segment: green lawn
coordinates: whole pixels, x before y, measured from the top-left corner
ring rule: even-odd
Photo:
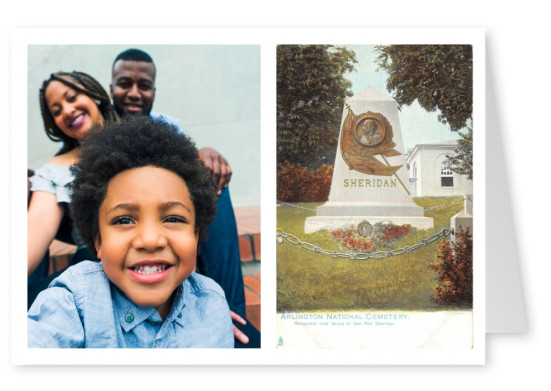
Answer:
[[[359,310],[415,310],[426,311],[457,308],[438,304],[432,300],[433,287],[437,284],[437,275],[429,269],[428,264],[437,261],[437,248],[441,240],[410,253],[383,259],[353,260],[314,253],[285,241],[277,244],[277,311]],[[306,217],[315,215],[314,209],[321,203],[300,203],[294,205],[313,210],[300,209],[286,205],[277,206],[277,229],[295,236],[301,240],[315,245],[325,250],[342,252],[328,231],[304,234],[304,224]],[[449,226],[450,218],[462,210],[464,204],[460,202],[455,204],[429,211],[424,215],[434,218],[434,229],[413,232],[393,244],[393,248],[401,248],[413,245]],[[454,200],[450,198],[419,198],[414,201],[424,208],[447,203]]]

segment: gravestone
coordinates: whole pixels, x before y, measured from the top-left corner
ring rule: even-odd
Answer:
[[[455,234],[451,237],[452,241],[456,242],[458,233],[460,228],[464,231],[469,230],[472,235],[473,231],[473,217],[472,213],[473,197],[472,195],[464,195],[464,209],[450,219],[450,228],[454,230]]]
[[[424,216],[423,208],[414,203],[410,192],[397,105],[395,100],[373,87],[368,87],[346,101],[343,112],[337,152],[334,166],[332,182],[328,202],[316,208],[316,216],[308,217],[305,223],[305,232],[310,233],[322,230],[343,228],[353,225],[361,229],[368,229],[378,222],[388,222],[398,225],[408,224],[419,229],[433,229],[433,219]]]

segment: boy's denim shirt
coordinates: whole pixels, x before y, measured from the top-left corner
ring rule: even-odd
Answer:
[[[28,347],[63,348],[234,348],[233,328],[229,310],[223,291],[215,282],[208,278],[194,273],[177,289],[170,312],[164,322],[154,308],[137,306],[107,279],[100,262],[83,261],[71,267],[52,282],[49,288],[39,294],[28,313]]]

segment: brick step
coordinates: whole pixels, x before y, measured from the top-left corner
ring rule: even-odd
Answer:
[[[54,239],[49,248],[50,258],[49,270],[49,274],[51,274],[61,270],[68,266],[70,260],[72,256],[75,252],[77,247]]]
[[[249,275],[244,276],[245,293],[246,307],[246,315],[251,324],[260,331],[261,329],[261,310],[261,273],[255,273],[255,274]]]
[[[246,206],[244,207],[238,207],[234,208],[238,232],[239,245],[241,260],[242,262],[261,261],[260,232],[260,206]]]
[[[247,233],[239,235],[239,247],[241,262],[246,262],[261,261],[261,248],[260,231],[255,233]]]
[[[260,267],[261,255],[260,212],[260,206],[235,207],[234,210],[237,222],[240,256],[243,268],[245,291],[246,315],[251,324],[260,331],[261,329],[261,275],[259,271]]]
[[[237,224],[238,234],[239,235],[246,233],[260,232],[260,206],[245,206],[241,207],[235,207],[234,210],[235,215]]]

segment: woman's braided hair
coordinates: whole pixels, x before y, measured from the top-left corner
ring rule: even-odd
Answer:
[[[39,92],[39,99],[41,112],[47,136],[53,141],[58,142],[63,142],[64,146],[58,151],[57,155],[65,153],[80,145],[78,140],[68,136],[55,124],[55,120],[51,114],[46,101],[45,94],[47,88],[50,82],[54,80],[58,81],[68,86],[78,92],[86,95],[92,99],[98,102],[98,108],[104,119],[104,125],[118,121],[118,116],[111,104],[110,99],[108,94],[98,81],[87,74],[82,72],[74,71],[72,72],[59,72],[51,74],[50,78],[44,81]]]

